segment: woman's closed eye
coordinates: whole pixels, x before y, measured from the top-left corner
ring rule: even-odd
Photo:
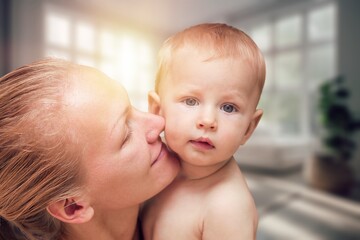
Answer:
[[[126,126],[127,126],[126,131],[125,137],[122,143],[122,147],[131,139],[132,133],[132,129],[129,123],[127,123]]]
[[[227,113],[239,112],[238,111],[238,109],[232,104],[230,104],[226,103],[228,104],[223,104],[220,108],[221,110]]]

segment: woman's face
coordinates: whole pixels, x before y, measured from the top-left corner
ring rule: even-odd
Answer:
[[[79,141],[83,149],[83,165],[85,169],[85,187],[91,204],[95,207],[99,208],[114,209],[132,206],[139,204],[158,193],[174,179],[179,169],[179,164],[176,158],[168,152],[166,146],[161,142],[159,135],[164,129],[164,119],[158,116],[138,111],[131,106],[126,92],[120,84],[101,73],[91,68],[82,68],[79,73],[74,74],[74,81],[65,97],[69,117],[80,136]]]

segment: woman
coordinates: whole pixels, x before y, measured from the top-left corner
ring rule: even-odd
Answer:
[[[20,68],[0,78],[0,216],[4,219],[0,223],[1,234],[8,239],[20,239],[24,234],[29,239],[103,239],[140,239],[137,227],[137,220],[140,204],[166,187],[175,177],[179,168],[178,160],[169,153],[159,137],[164,127],[164,121],[161,117],[137,111],[130,104],[126,92],[119,84],[92,68],[76,65],[65,61],[46,59]],[[10,234],[10,228],[15,229]]]

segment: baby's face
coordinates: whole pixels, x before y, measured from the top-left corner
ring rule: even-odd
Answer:
[[[169,72],[163,80],[159,90],[161,114],[166,118],[165,135],[168,146],[180,156],[182,160],[195,165],[202,166],[219,163],[230,158],[241,144],[245,143],[252,131],[249,127],[254,119],[258,93],[256,76],[248,63],[241,59],[227,58],[221,58],[208,61],[204,61],[205,57],[193,51],[180,51],[173,59]]]

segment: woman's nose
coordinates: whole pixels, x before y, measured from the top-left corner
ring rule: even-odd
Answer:
[[[160,134],[164,129],[165,125],[165,121],[163,117],[154,114],[148,113],[141,113],[143,116],[143,122],[141,123],[143,126],[145,130],[145,136],[148,143],[153,143],[157,141],[158,141]]]

